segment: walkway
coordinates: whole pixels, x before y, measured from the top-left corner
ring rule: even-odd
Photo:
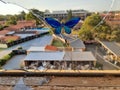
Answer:
[[[26,56],[27,55],[17,55],[15,56],[7,62],[8,63],[4,65],[3,68],[7,70],[20,69],[21,67],[22,62]]]
[[[103,69],[106,70],[116,70],[117,68],[113,65],[107,62],[103,59],[103,57],[105,54],[105,52],[100,49],[100,48],[93,44],[91,45],[86,45],[87,49],[87,50],[92,51],[92,52],[95,56],[97,60],[97,62],[98,62],[103,65]]]

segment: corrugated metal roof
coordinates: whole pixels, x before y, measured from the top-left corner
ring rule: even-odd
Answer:
[[[28,61],[47,61],[45,60],[50,61],[96,61],[96,59],[91,52],[31,52],[31,53],[27,55],[27,57],[23,60]]]
[[[45,51],[45,47],[32,46],[33,47],[31,47],[26,51]]]
[[[74,48],[85,48],[85,46],[82,40],[78,39],[75,40],[71,42],[70,41],[70,46]]]
[[[53,11],[52,14],[67,14],[67,11],[61,10],[59,11]]]
[[[20,36],[20,38],[25,38],[31,36],[35,36],[35,34],[15,34],[13,35]]]
[[[51,35],[46,35],[42,37],[34,40],[32,46],[43,46],[43,47],[47,45],[50,45],[53,39],[53,36]],[[37,43],[36,44],[36,42],[37,42]]]
[[[65,52],[64,60],[67,61],[96,61],[96,59],[92,53],[93,52]]]
[[[101,40],[101,44],[102,44],[108,48],[111,52],[118,56],[120,56],[120,44],[118,44],[115,42],[102,41]]]
[[[50,61],[54,61],[52,60],[56,61],[55,60],[59,61],[63,60],[64,54],[64,52],[30,52],[24,60],[27,61],[36,61],[40,60],[43,61],[41,60],[46,61],[44,60]]]

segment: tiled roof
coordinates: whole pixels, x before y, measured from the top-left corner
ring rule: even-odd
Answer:
[[[20,37],[18,36],[3,36],[5,37],[1,37],[0,40],[4,41],[5,42],[14,41],[20,39]]]
[[[1,32],[0,30],[0,35],[4,35],[8,33],[9,32],[11,31],[6,30],[2,30]]]
[[[7,30],[16,31],[20,31],[18,30],[26,27],[34,27],[36,23],[34,22],[36,21],[18,21],[17,25],[12,25],[6,28]]]
[[[120,25],[120,20],[114,20],[112,21],[105,21],[110,25]]]
[[[45,50],[56,51],[58,50],[57,47],[49,45],[48,44],[45,48]]]

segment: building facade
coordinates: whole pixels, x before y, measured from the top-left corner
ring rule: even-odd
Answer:
[[[62,10],[60,11],[53,11],[52,13],[48,11],[44,13],[45,18],[46,17],[50,17],[55,18],[61,20],[62,19],[66,19],[68,15],[68,11]],[[85,19],[89,12],[85,10],[79,9],[81,10],[71,10],[72,12],[72,16],[75,17],[80,17],[83,21]]]

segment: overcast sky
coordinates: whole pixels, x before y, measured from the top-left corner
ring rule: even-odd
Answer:
[[[108,11],[110,7],[113,0],[4,0],[3,1],[15,3],[20,5],[24,7],[29,9],[34,8],[38,9],[42,11],[46,10],[47,9],[51,11],[58,10],[62,10],[77,9],[83,9],[91,11]],[[20,7],[15,5],[7,4],[3,4],[5,3],[0,2],[0,14],[10,14],[21,13],[19,12],[23,10],[24,9]],[[114,0],[115,1],[113,6],[112,9],[113,10],[120,10],[120,0]]]

